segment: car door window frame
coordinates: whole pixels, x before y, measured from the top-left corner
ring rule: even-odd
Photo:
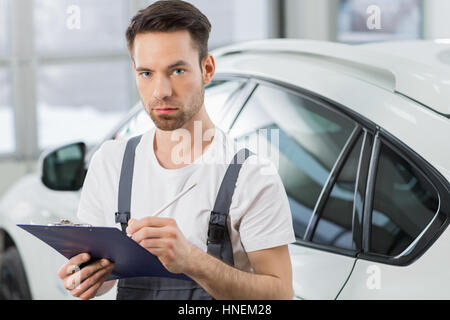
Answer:
[[[372,135],[368,130],[357,125],[348,140],[335,164],[335,166],[330,173],[329,180],[324,188],[318,200],[312,216],[311,217],[311,222],[305,235],[304,240],[313,242],[314,236],[326,205],[330,199],[333,189],[337,182],[342,171],[348,162],[351,154],[358,145],[358,142],[362,139],[361,144],[358,148],[358,161],[356,165],[355,182],[355,188],[353,194],[353,200],[351,217],[352,223],[352,239],[355,246],[351,249],[343,249],[350,254],[355,255],[361,252],[362,248],[362,227],[365,189],[368,171],[368,166],[372,149]],[[330,246],[339,250],[344,248]]]
[[[364,127],[364,135],[357,172],[353,212],[353,235],[356,248],[355,248],[358,253],[362,252],[363,240],[363,226],[364,208],[366,203],[365,199],[366,193],[370,162],[373,148],[373,134]]]
[[[319,196],[309,222],[304,236],[304,240],[312,242],[313,236],[316,230],[319,221],[326,203],[331,195],[331,192],[337,180],[339,175],[348,159],[349,156],[356,144],[362,133],[362,129],[360,126],[356,125],[352,132],[350,136],[343,147],[329,175]]]
[[[307,226],[312,231],[302,240],[296,242],[298,244],[317,249],[352,257],[357,257],[362,251],[362,246],[363,230],[362,226],[364,209],[365,202],[364,198],[366,187],[370,158],[372,151],[372,144],[373,135],[371,131],[362,127],[358,124],[349,138],[333,168],[329,178],[322,191],[321,195],[318,200],[313,214],[311,217],[311,224]],[[352,236],[355,242],[356,248],[352,249],[341,248],[312,242],[312,238],[319,222],[321,217],[322,211],[331,194],[332,189],[336,182],[340,172],[347,162],[348,158],[361,136],[363,137],[357,168],[352,215]],[[361,203],[355,200],[360,195]]]

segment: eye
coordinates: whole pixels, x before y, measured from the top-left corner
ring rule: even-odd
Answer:
[[[185,70],[183,69],[175,69],[174,72],[174,74],[179,75],[185,72]]]
[[[150,77],[151,73],[150,75],[150,72],[141,72],[140,74],[143,78],[147,78]]]

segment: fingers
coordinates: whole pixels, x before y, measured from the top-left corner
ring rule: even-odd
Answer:
[[[105,281],[107,278],[109,274],[110,273],[107,273],[103,275],[96,284],[91,287],[79,296],[80,298],[84,300],[91,299],[94,297],[101,286]]]
[[[162,227],[170,225],[172,226],[176,224],[175,220],[171,218],[155,217],[147,217],[137,220],[133,219],[133,223],[127,227],[126,232],[128,234],[132,234],[144,227]]]
[[[60,279],[64,279],[71,274],[73,274],[77,267],[86,262],[90,260],[90,255],[87,253],[83,253],[75,256],[70,259],[66,264],[62,266],[58,272],[58,275]]]
[[[78,266],[89,261],[91,257],[88,253],[83,253],[71,258],[66,264],[62,266],[58,272],[58,276],[63,280],[65,289],[69,290],[73,296],[82,298],[83,299],[89,299],[95,296],[97,291],[112,271],[115,264],[106,259],[102,259],[89,264],[80,270]]]
[[[145,239],[138,243],[141,245],[141,246],[149,250],[155,249],[159,249],[166,248],[172,249],[174,245],[172,241],[166,239],[162,239],[158,238],[159,239]]]
[[[101,259],[107,261],[102,268],[98,270],[89,277],[82,281],[80,285],[71,291],[71,293],[73,296],[82,298],[83,295],[88,298],[95,296],[98,289],[103,283],[114,268],[114,264],[110,262],[105,259]],[[91,296],[92,292],[94,294]]]
[[[134,233],[133,232],[132,239],[135,241],[139,243],[143,240],[145,239],[152,238],[168,238],[166,237],[172,238],[176,236],[176,230],[172,228],[166,227],[144,227]]]
[[[101,259],[88,265],[83,268],[78,272],[72,275],[65,279],[65,283],[67,287],[67,289],[74,289],[70,287],[70,284],[76,283],[80,284],[90,277],[98,271],[104,268],[108,267],[112,264],[109,260],[105,259]]]

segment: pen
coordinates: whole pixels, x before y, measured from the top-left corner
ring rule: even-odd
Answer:
[[[188,188],[180,193],[173,199],[171,201],[164,205],[159,209],[155,212],[154,212],[152,216],[156,216],[158,215],[168,207],[178,200],[178,199],[184,195],[189,191],[195,187],[197,183],[195,183]],[[132,236],[127,234],[128,237]]]
[[[184,191],[183,191],[179,194],[172,200],[163,206],[152,215],[153,216],[159,215],[159,214],[172,204],[189,191],[194,187],[195,187],[197,183],[194,183],[194,184]]]

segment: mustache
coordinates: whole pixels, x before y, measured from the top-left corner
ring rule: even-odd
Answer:
[[[182,104],[176,101],[170,100],[166,100],[168,101],[152,101],[148,103],[148,107],[151,109],[168,108],[178,108],[182,107]]]

